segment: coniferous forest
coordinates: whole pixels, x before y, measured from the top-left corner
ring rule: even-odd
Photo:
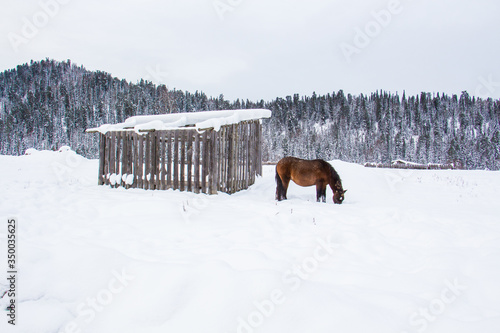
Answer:
[[[264,161],[276,161],[287,155],[308,158],[339,159],[351,162],[388,162],[399,159],[420,163],[454,163],[459,167],[470,169],[500,169],[500,100],[484,99],[469,96],[467,92],[456,95],[422,93],[417,96],[400,95],[379,91],[371,94],[354,96],[340,91],[325,95],[300,96],[295,95],[268,101],[226,101],[223,96],[209,97],[198,91],[193,93],[167,89],[164,85],[157,86],[150,82],[142,81],[135,84],[115,78],[104,72],[91,72],[70,62],[46,60],[18,66],[14,69],[0,73],[0,154],[21,155],[27,148],[54,149],[67,144],[80,154],[96,159],[98,150],[98,135],[85,133],[85,129],[105,123],[121,122],[132,115],[173,113],[223,109],[267,108],[273,111],[272,118],[263,122]]]

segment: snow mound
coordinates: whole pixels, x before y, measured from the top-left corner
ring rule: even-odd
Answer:
[[[41,185],[43,184],[51,186],[58,185],[72,185],[79,184],[88,185],[97,183],[97,161],[89,160],[73,151],[69,146],[62,146],[58,151],[40,150],[30,148],[25,151],[25,155],[21,156],[2,156],[2,161],[4,172],[15,186],[29,187],[35,184]]]
[[[263,175],[247,190],[231,195],[220,193],[213,196],[176,191],[151,191],[97,186],[98,160],[88,160],[65,148],[58,152],[30,150],[26,156],[0,156],[0,216],[17,218],[19,264],[17,303],[18,322],[14,330],[4,317],[0,322],[0,332],[121,332],[214,332],[273,332],[364,333],[411,332],[496,333],[500,324],[499,254],[500,250],[499,196],[500,172],[482,171],[374,169],[340,161],[331,162],[341,177],[345,189],[349,190],[343,205],[334,205],[330,188],[326,204],[315,202],[315,187],[303,188],[291,183],[286,201],[275,202],[275,166],[264,166]],[[0,271],[6,273],[5,245],[6,233],[5,220],[0,232]],[[0,309],[8,306],[7,279],[0,280]],[[114,181],[120,181],[119,175],[110,175]]]

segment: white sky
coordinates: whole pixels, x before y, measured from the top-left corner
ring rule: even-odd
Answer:
[[[407,94],[417,94],[422,91],[460,94],[465,89],[472,95],[500,98],[500,2],[496,0],[459,1],[445,0],[352,0],[346,1],[306,0],[185,0],[181,1],[125,0],[26,0],[20,1],[0,0],[0,72],[26,62],[48,58],[59,60],[67,59],[90,70],[102,70],[135,83],[142,78],[174,88],[194,92],[199,89],[214,97],[222,93],[228,99],[268,100],[296,93],[310,95],[313,91],[322,94],[342,89],[347,93],[369,93],[379,89],[395,92],[406,90]],[[358,47],[348,61],[342,50],[342,46]],[[387,13],[389,8],[393,11],[390,18],[381,14],[382,24],[377,23],[373,12]],[[367,29],[372,36],[364,40],[356,33]],[[227,10],[218,13],[216,5]]]

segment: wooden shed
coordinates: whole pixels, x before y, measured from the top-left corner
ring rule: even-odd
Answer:
[[[231,110],[130,117],[121,124],[107,124],[86,131],[90,133],[100,133],[98,184],[115,187],[138,188],[153,190],[171,189],[199,193],[217,194],[217,190],[231,194],[247,188],[255,182],[256,175],[262,175],[262,130],[261,119],[271,117],[271,111],[262,109],[252,110]]]

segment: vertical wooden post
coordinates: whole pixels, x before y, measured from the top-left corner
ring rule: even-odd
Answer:
[[[193,191],[192,186],[192,166],[193,148],[192,143],[193,145],[193,132],[191,131],[186,131],[187,133],[187,191],[191,192]]]
[[[150,133],[148,133],[144,136],[145,142],[145,148],[144,169],[144,184],[143,188],[147,190],[149,187],[150,182],[151,178],[151,166],[150,168],[151,162],[151,137]]]
[[[127,149],[126,132],[122,130],[119,134],[121,145],[120,163],[121,167],[120,174],[120,180],[119,185],[123,186],[121,187],[126,187],[126,182],[124,181],[124,177],[127,173],[127,162],[128,164],[127,157]]]
[[[167,189],[172,188],[172,177],[171,179],[172,171],[172,131],[168,131],[166,137],[167,143],[166,141],[167,157],[167,172],[166,187]]]
[[[200,193],[200,134],[197,132],[195,132],[194,154],[194,193]]]
[[[179,131],[175,129],[174,133],[174,137],[173,166],[173,172],[174,170],[173,177],[173,186],[174,190],[180,189],[179,188],[179,141]]]
[[[209,192],[211,194],[217,194],[218,189],[219,171],[217,160],[220,158],[217,153],[218,151],[218,139],[217,141],[218,135],[215,130],[211,130],[210,133],[211,148],[210,151],[210,182],[209,187],[210,185]]]
[[[103,185],[105,177],[104,177],[105,157],[105,150],[106,140],[105,136],[101,133],[99,133],[99,160],[98,181],[98,185]]]
[[[259,152],[258,158],[257,161],[259,169],[258,174],[260,176],[262,176],[262,125],[261,125],[259,120],[257,120],[258,124],[257,129],[258,127],[257,134],[257,135],[259,139],[257,141],[257,148]]]
[[[116,153],[115,166],[117,178],[116,187],[119,187],[121,184],[121,176],[122,172],[121,167],[122,144],[122,141],[121,132],[117,132],[116,135]]]
[[[109,185],[110,165],[110,160],[111,142],[110,133],[108,133],[104,135],[106,143],[105,144],[105,156],[104,175],[105,176],[104,183],[105,185]]]
[[[133,132],[132,131],[131,138],[132,136],[133,146],[133,180],[132,188],[137,188],[138,186],[138,178],[139,162],[138,155],[139,157],[138,148],[139,150],[138,141],[138,137],[137,133]]]
[[[246,121],[245,126],[245,133],[244,148],[245,154],[244,175],[244,188],[248,188],[250,183],[250,156],[249,152],[250,144],[250,123]]]
[[[145,177],[144,172],[145,174],[144,165],[144,136],[140,134],[137,134],[138,138],[138,153],[137,174],[138,182],[137,187],[140,188],[144,188],[144,181]]]
[[[208,140],[207,131],[204,131],[202,137],[202,144],[203,142],[201,156],[202,154],[202,162],[201,160],[202,166],[201,187],[203,193],[207,193],[207,186],[206,181],[207,177],[208,161],[207,162],[209,152],[208,149]]]
[[[111,132],[110,139],[111,143],[110,150],[110,160],[109,171],[110,177],[116,173],[116,161],[115,163],[116,155],[116,134],[115,132]],[[110,186],[114,186],[116,184],[111,184],[111,181],[109,181]]]
[[[185,170],[186,150],[186,131],[180,131],[180,150],[181,148],[180,155],[180,185],[180,191],[185,191],[186,180],[185,177]]]
[[[236,155],[234,147],[235,147],[234,140],[235,142],[235,128],[234,124],[228,127],[228,159],[227,164],[228,162],[227,169],[227,193],[231,194],[232,192],[233,194],[234,184],[234,163],[235,155]]]
[[[159,178],[160,176],[159,189],[161,190],[165,190],[165,131],[162,131],[158,133],[159,151]]]
[[[233,182],[233,187],[231,193],[234,193],[238,191],[238,187],[239,173],[238,175],[239,167],[239,138],[240,140],[239,132],[239,128],[240,130],[238,123],[232,126],[234,126],[234,132],[233,149],[234,153],[233,168],[234,170],[233,175],[234,173]]]
[[[153,133],[154,151],[153,149],[154,155],[154,167],[153,165],[154,171],[154,176],[153,189],[157,190],[160,189],[160,153],[159,155],[160,147],[160,134],[158,131],[154,131]]]
[[[258,145],[257,140],[257,126],[255,122],[253,122],[252,125],[252,147],[251,151],[252,155],[252,164],[253,168],[252,175],[252,182],[256,181],[255,180],[255,177],[258,171],[257,166],[257,148]]]

